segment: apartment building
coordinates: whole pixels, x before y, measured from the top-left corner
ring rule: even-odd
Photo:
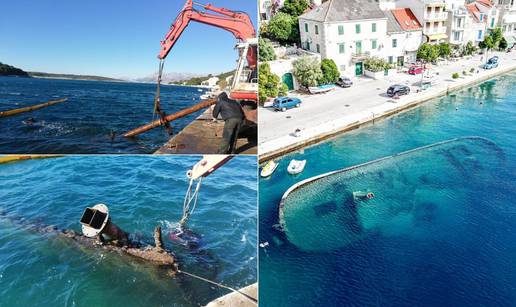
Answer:
[[[447,26],[448,20],[448,12],[446,9],[446,0],[394,0],[395,7],[400,8],[410,8],[422,26],[423,28],[423,34],[426,42],[434,44],[447,41],[448,39],[448,30]]]
[[[363,62],[367,57],[374,56],[385,57],[384,47],[388,44],[393,47],[393,41],[386,42],[387,34],[387,17],[380,9],[377,3],[371,0],[328,0],[315,8],[299,17],[299,24],[302,48],[306,50],[320,54],[323,59],[328,58],[333,59],[342,73],[350,76],[363,75]],[[395,46],[398,47],[398,42],[394,42]]]
[[[501,27],[504,36],[508,43],[508,46],[511,47],[516,43],[516,0],[493,0],[493,4],[500,12],[498,25]]]

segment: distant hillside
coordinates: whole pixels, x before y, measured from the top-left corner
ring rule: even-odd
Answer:
[[[207,80],[212,77],[214,76],[210,74],[211,75],[200,77],[195,77],[188,79],[172,82],[168,83],[170,84],[191,85],[201,85],[202,82]],[[230,76],[234,75],[235,71],[233,69],[233,71],[222,73],[218,75],[215,76],[219,78],[219,85],[225,85],[225,79]],[[225,86],[220,86],[223,87]]]
[[[162,83],[164,83],[177,84],[179,80],[184,80],[192,78],[201,76],[201,74],[190,73],[186,72],[170,72],[168,73],[164,73],[162,76]],[[132,81],[139,82],[152,83],[156,83],[158,74],[157,72],[150,75],[144,77],[140,77],[135,79],[132,79]]]
[[[83,80],[104,81],[124,81],[122,80],[100,76],[86,75],[64,74],[49,73],[39,72],[29,72],[29,75],[33,77],[42,78],[53,78],[62,79]]]
[[[21,69],[5,64],[4,64],[0,62],[0,76],[14,76],[29,77],[29,74]]]

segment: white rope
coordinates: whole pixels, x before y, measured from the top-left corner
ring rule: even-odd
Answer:
[[[193,188],[195,180],[191,178],[187,192],[185,196],[183,207],[183,215],[179,223],[179,224],[182,228],[187,221],[189,217],[194,211],[197,205],[197,202],[200,189],[202,182],[202,176],[197,182],[197,184],[193,190]]]

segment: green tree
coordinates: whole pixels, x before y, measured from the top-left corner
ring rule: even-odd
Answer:
[[[259,61],[263,62],[275,60],[276,58],[272,45],[269,40],[261,38],[259,38]]]
[[[303,57],[293,62],[293,73],[294,77],[298,80],[301,85],[306,87],[318,85],[319,80],[321,80],[322,76],[321,66],[318,60],[313,58],[307,57]]]
[[[505,38],[503,36],[499,44],[499,48],[502,50],[504,50],[508,48],[508,44]]]
[[[323,59],[321,63],[321,67],[322,77],[320,81],[319,79],[319,83],[324,84],[331,84],[336,82],[340,76],[340,73],[337,66],[333,60],[331,59]]]
[[[272,17],[267,27],[267,33],[270,38],[278,41],[283,43],[288,42],[291,37],[292,33],[293,18],[289,15],[281,12]]]
[[[301,45],[300,38],[299,22],[297,17],[292,17],[291,20],[291,32],[289,36],[288,42],[296,45],[299,46]]]
[[[486,58],[488,53],[488,52],[494,48],[495,47],[495,43],[492,37],[493,36],[488,36],[484,39],[483,43],[484,41],[487,50],[486,54]]]
[[[484,42],[486,41],[480,41],[478,45],[479,48],[482,49],[486,49],[487,47],[486,43]]]
[[[288,92],[288,88],[287,84],[283,83],[285,82],[280,82],[282,83],[279,86],[279,88],[278,97],[282,97],[286,96]]]
[[[449,44],[445,42],[443,42],[438,45],[439,52],[439,56],[443,58],[447,58],[449,57],[451,53],[451,49]]]
[[[372,72],[378,72],[386,70],[384,69],[389,69],[391,66],[387,61],[381,58],[377,57],[369,57],[371,58],[367,58],[364,62],[364,68],[369,71]]]
[[[500,43],[503,38],[503,34],[501,29],[502,28],[498,27],[494,29],[493,29],[489,35],[492,39],[494,44],[492,48],[498,48]]]
[[[307,9],[309,5],[308,1],[304,0],[285,0],[283,7],[279,11],[287,14],[293,17],[297,17],[304,13]]]
[[[417,58],[422,60],[425,62],[431,62],[435,60],[439,57],[440,52],[439,51],[439,47],[436,45],[431,45],[427,43],[423,43],[419,48],[417,52]]]
[[[259,64],[259,99],[260,103],[264,102],[270,97],[278,97],[280,87],[282,82],[280,84],[280,78],[276,75],[271,72],[269,64],[265,63]]]
[[[472,42],[470,41],[469,40],[465,47],[465,54],[468,55],[472,55],[476,50],[476,49]]]

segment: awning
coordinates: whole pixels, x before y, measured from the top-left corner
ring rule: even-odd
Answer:
[[[446,39],[448,37],[447,34],[443,33],[440,34],[428,35],[429,41],[435,40]]]

